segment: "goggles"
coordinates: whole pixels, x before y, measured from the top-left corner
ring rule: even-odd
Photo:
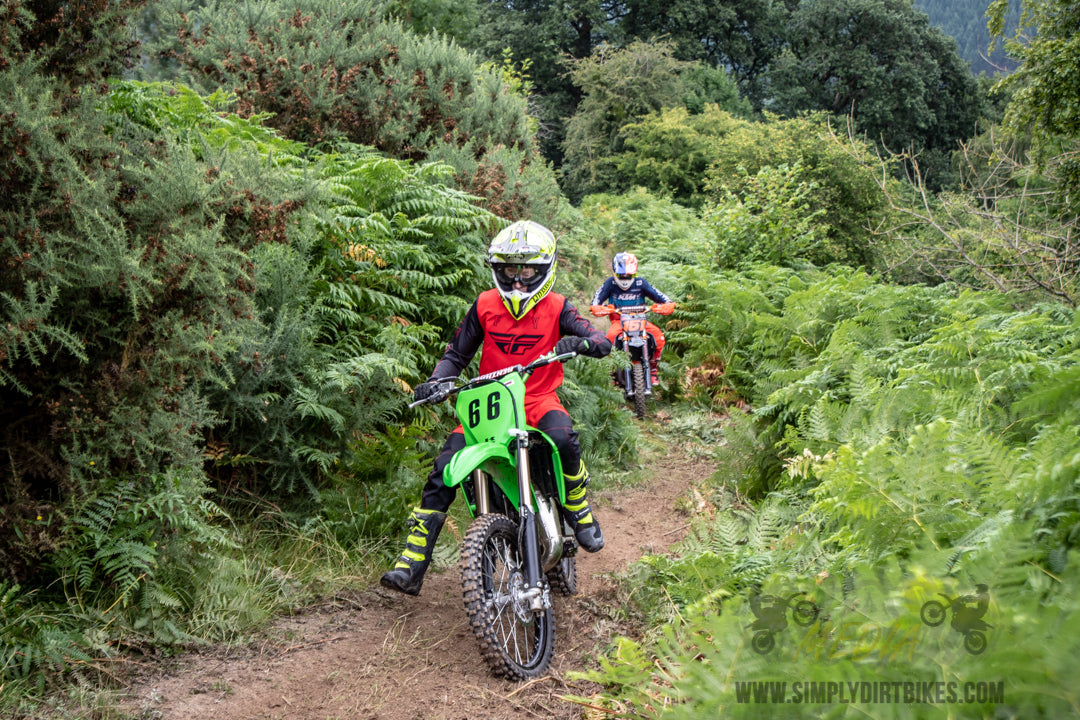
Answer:
[[[527,285],[531,281],[537,277],[538,270],[535,266],[529,265],[503,265],[496,271],[507,281],[513,283],[521,283]]]

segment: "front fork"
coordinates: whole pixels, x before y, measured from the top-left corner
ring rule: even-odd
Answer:
[[[624,386],[626,397],[632,397],[634,393],[632,378],[633,353],[629,344],[627,337],[623,337],[624,348],[632,366],[621,370],[624,376]],[[644,381],[645,385],[645,394],[650,396],[652,387],[651,374],[651,359],[648,351],[647,338],[646,345],[642,347],[641,358],[641,364],[643,368]]]
[[[472,477],[476,508],[476,517],[490,513],[491,511],[489,488],[488,480],[482,469],[479,467],[472,471]]]
[[[527,431],[519,429],[510,430],[516,441],[516,452],[520,503],[519,512],[521,519],[519,542],[522,551],[525,574],[526,587],[523,594],[532,612],[540,612],[544,610],[541,563],[538,537],[537,518],[534,506],[528,454],[529,440]]]

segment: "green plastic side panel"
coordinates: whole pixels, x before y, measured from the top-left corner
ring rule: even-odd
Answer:
[[[444,470],[443,477],[444,484],[448,487],[457,487],[467,480],[475,468],[481,468],[492,476],[493,480],[501,489],[515,507],[519,507],[520,501],[515,463],[508,446],[491,442],[474,445],[470,445],[456,453]],[[475,507],[470,506],[470,510],[475,516]]]

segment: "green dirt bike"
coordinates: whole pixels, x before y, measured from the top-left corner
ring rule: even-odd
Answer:
[[[463,428],[466,444],[453,458],[444,471],[445,486],[462,487],[473,519],[466,533],[461,550],[462,585],[465,610],[484,659],[496,675],[520,681],[544,674],[553,657],[555,636],[552,588],[565,596],[576,593],[576,542],[570,527],[557,511],[567,498],[557,447],[544,433],[526,424],[524,409],[525,381],[536,368],[575,357],[576,353],[548,354],[525,366],[519,365],[469,380],[452,378],[440,381],[434,395],[409,405],[434,404],[456,394],[455,409]]]

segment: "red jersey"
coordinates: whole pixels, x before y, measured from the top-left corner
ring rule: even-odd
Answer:
[[[432,374],[432,380],[456,376],[467,366],[477,351],[481,351],[479,374],[485,374],[516,365],[524,365],[551,351],[562,336],[571,335],[588,338],[591,346],[587,354],[601,358],[610,351],[611,343],[603,334],[589,323],[565,297],[557,293],[550,292],[520,320],[516,320],[506,308],[498,291],[493,289],[481,293],[466,315]],[[564,378],[562,363],[555,363],[535,370],[526,382],[526,406],[536,406],[541,399],[558,401],[554,394]]]

